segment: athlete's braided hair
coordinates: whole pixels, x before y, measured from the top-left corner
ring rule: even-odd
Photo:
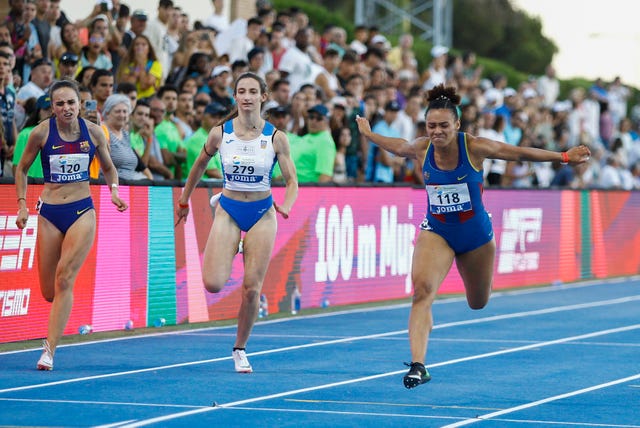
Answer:
[[[427,113],[432,109],[447,109],[452,111],[457,120],[460,116],[458,105],[461,103],[461,97],[456,92],[456,88],[452,86],[446,87],[442,84],[440,84],[428,91],[427,96],[428,105],[427,109]]]

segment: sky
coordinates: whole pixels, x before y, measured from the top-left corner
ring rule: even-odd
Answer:
[[[530,15],[540,17],[543,27],[543,34],[554,41],[559,49],[553,61],[558,77],[562,79],[577,77],[592,79],[599,77],[611,82],[615,76],[620,76],[623,83],[640,88],[640,19],[637,11],[638,7],[635,0],[511,0],[512,4]],[[203,19],[212,12],[211,0],[174,0],[192,19]],[[93,1],[61,0],[61,7],[72,19],[86,18],[92,7]],[[123,0],[132,9],[143,8],[152,16],[156,15],[158,0]]]
[[[640,88],[640,21],[638,17],[638,5],[635,1],[619,0],[511,0],[514,7],[524,10],[530,15],[540,17],[543,27],[543,34],[554,41],[559,49],[553,61],[559,78],[583,77],[589,79],[600,77],[609,82],[619,75],[623,83]]]

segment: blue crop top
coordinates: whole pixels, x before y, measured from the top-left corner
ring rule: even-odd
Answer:
[[[435,161],[433,145],[429,144],[423,165],[423,175],[427,192],[428,204],[427,219],[431,222],[437,221],[449,224],[456,223],[461,223],[473,217],[477,213],[485,210],[482,200],[483,184],[483,169],[477,169],[471,164],[467,150],[466,133],[459,132],[457,138],[459,152],[458,163],[455,169],[445,171],[438,168]]]
[[[92,141],[86,124],[84,119],[80,118],[78,120],[80,128],[80,137],[75,141],[64,141],[60,136],[57,127],[56,120],[52,117],[49,122],[49,134],[46,142],[41,151],[41,159],[44,181],[48,183],[67,183],[89,181],[89,166],[94,158],[96,147]]]

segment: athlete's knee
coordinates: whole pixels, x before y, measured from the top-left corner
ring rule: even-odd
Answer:
[[[72,289],[74,284],[77,273],[74,269],[68,267],[64,267],[58,269],[56,273],[55,288],[55,293],[65,292]],[[53,296],[51,296],[51,297],[53,301]]]
[[[437,289],[437,285],[431,284],[425,281],[414,281],[413,303],[422,303],[434,300]]]
[[[467,300],[469,308],[473,310],[479,310],[484,308],[488,303],[490,296],[491,290],[490,292],[490,288],[486,293],[467,294]]]
[[[260,288],[252,285],[244,285],[243,288],[243,298],[248,302],[256,302],[259,300],[260,292]]]
[[[475,310],[480,310],[484,308],[487,304],[489,299],[485,299],[480,301],[474,300],[468,300],[468,305],[470,309]]]
[[[224,282],[209,278],[204,278],[203,276],[203,283],[206,290],[211,293],[216,293],[220,292],[223,288],[225,284],[226,281]]]

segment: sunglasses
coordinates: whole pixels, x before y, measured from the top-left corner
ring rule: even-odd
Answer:
[[[319,121],[323,120],[323,116],[315,114],[310,114],[309,116],[308,114],[308,119],[311,120],[315,120]]]

